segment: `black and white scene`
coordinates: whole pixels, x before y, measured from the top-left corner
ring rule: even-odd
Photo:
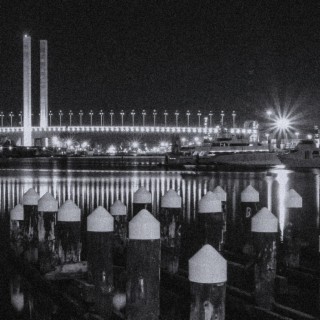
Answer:
[[[316,1],[293,1],[133,0],[0,0],[0,320],[315,320],[320,318],[320,6]]]

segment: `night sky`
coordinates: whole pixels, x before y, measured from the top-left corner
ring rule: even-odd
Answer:
[[[99,123],[98,110],[103,109],[107,114],[111,108],[116,112],[115,123],[120,123],[120,108],[128,112],[126,121],[130,123],[129,111],[135,108],[137,122],[141,121],[141,109],[147,109],[147,122],[152,123],[151,111],[156,108],[160,115],[166,109],[172,114],[177,108],[181,114],[181,121],[185,121],[187,108],[193,113],[193,122],[197,123],[196,113],[199,108],[205,115],[212,109],[217,120],[222,109],[227,115],[225,119],[231,123],[231,111],[235,110],[241,123],[248,118],[262,120],[267,108],[294,109],[294,113],[303,115],[304,126],[318,124],[320,116],[320,35],[319,8],[310,1],[208,1],[60,1],[23,1],[1,0],[0,5],[1,30],[0,42],[1,58],[0,89],[0,110],[5,112],[22,110],[22,40],[24,32],[32,36],[32,52],[33,110],[36,115],[39,109],[39,39],[48,39],[49,79],[49,109],[54,112],[53,123],[58,124],[58,110],[62,109],[66,114],[71,108],[75,114],[82,108],[86,113],[92,108],[95,113],[95,122]],[[89,116],[85,116],[84,121],[89,122]],[[174,124],[174,115],[169,120]]]

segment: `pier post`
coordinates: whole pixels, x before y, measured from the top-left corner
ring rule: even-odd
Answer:
[[[220,200],[216,200],[215,195],[210,190],[206,195],[201,198],[198,204],[198,214],[199,228],[198,230],[199,234],[199,238],[202,239],[201,244],[209,244],[215,248],[216,250],[221,251],[223,236],[223,229],[224,225],[222,207]]]
[[[274,286],[276,274],[277,254],[277,244],[278,224],[278,220],[268,209],[264,207],[252,218],[252,223],[251,230],[253,234],[253,242],[255,254],[254,274],[255,282],[255,289],[254,294],[257,305],[266,309],[271,310],[274,302]]]
[[[127,207],[120,200],[116,200],[110,208],[110,212],[114,219],[114,237],[113,254],[113,258],[116,265],[125,265],[126,246],[127,242]]]
[[[133,198],[133,217],[139,212],[143,209],[145,209],[149,211],[150,212],[152,212],[152,196],[150,192],[143,187],[141,187],[134,193]]]
[[[239,239],[239,244],[241,244],[242,253],[246,254],[251,255],[253,250],[251,240],[251,218],[258,212],[259,208],[259,192],[250,185],[248,185],[241,193],[241,208],[240,221],[241,239]]]
[[[221,202],[223,217],[223,224],[224,222],[222,233],[222,238],[221,242],[220,249],[219,251],[223,251],[224,246],[226,241],[227,223],[228,216],[227,215],[227,194],[225,190],[220,186],[218,186],[212,191],[216,200],[220,200]]]
[[[300,263],[300,258],[302,243],[301,235],[302,215],[302,198],[294,189],[290,189],[287,193],[285,203],[286,207],[288,210],[288,219],[287,224],[284,230],[284,248],[285,256],[284,260],[285,267],[291,267],[295,268],[299,267]]]
[[[80,235],[81,237],[81,211],[79,207],[71,200],[67,200],[61,206],[58,211],[56,245],[56,249],[58,252],[59,264],[62,265],[80,262],[81,248]]]
[[[158,320],[159,316],[159,305],[160,300],[159,296],[160,276],[160,223],[151,213],[143,208],[129,223],[129,239],[127,253],[127,274],[128,278],[127,285],[127,293],[126,320]]]
[[[22,255],[24,250],[23,246],[24,228],[24,212],[23,207],[21,204],[17,204],[10,212],[10,245],[13,250],[14,251],[16,256],[20,256]]]
[[[23,196],[23,200],[22,202],[24,210],[25,230],[24,229],[25,242],[24,240],[25,246],[25,256],[26,260],[34,264],[38,264],[38,240],[39,242],[38,233],[38,204],[39,196],[34,189],[30,188]]]
[[[189,261],[189,276],[191,295],[191,301],[190,320],[209,320],[213,319],[218,320],[225,320],[225,314],[226,285],[227,279],[227,262],[211,245],[205,244]]]
[[[160,214],[161,230],[161,255],[162,267],[166,269],[169,273],[174,274],[178,272],[181,247],[181,236],[182,222],[181,211],[182,201],[180,196],[173,190],[168,190],[161,199],[161,210]]]
[[[39,260],[40,270],[43,274],[54,270],[57,263],[55,245],[55,229],[57,221],[58,202],[50,193],[46,193],[39,199],[38,204],[39,219],[38,223],[39,245]]]
[[[113,262],[112,253],[113,241],[114,219],[107,210],[100,206],[92,212],[87,218],[87,251],[88,273],[88,280],[95,285],[95,306],[99,314],[103,314],[105,316],[110,316],[112,312],[113,275]]]

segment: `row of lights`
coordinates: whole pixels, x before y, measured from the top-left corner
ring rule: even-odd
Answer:
[[[205,118],[205,123],[211,128],[213,124],[212,120],[213,116],[213,112],[211,110]],[[100,118],[100,126],[104,126],[105,120],[104,118],[105,114],[103,110],[100,110],[99,114]],[[110,126],[114,125],[115,112],[112,109],[109,113],[110,117]],[[175,126],[178,127],[179,125],[179,117],[180,113],[177,109],[174,113],[175,117]],[[83,117],[85,114],[81,109],[79,112],[79,125],[82,126],[83,124]],[[145,122],[147,114],[146,110],[142,110],[141,114],[142,116],[142,126],[145,126]],[[156,126],[156,118],[158,114],[157,110],[154,109],[152,112],[153,120],[153,126]],[[132,122],[132,126],[135,126],[135,117],[136,113],[134,109],[130,113]],[[68,114],[69,118],[69,125],[72,126],[72,121],[74,114],[71,109]],[[119,114],[121,118],[121,126],[124,126],[124,119],[125,113],[122,109]],[[169,114],[166,109],[163,114],[164,116],[164,126],[167,127],[167,119]],[[187,122],[187,126],[190,127],[190,119],[191,113],[188,109],[186,112]],[[90,126],[94,125],[93,124],[93,119],[94,113],[91,109],[88,114],[90,118]],[[201,127],[201,119],[202,113],[199,109],[197,113],[198,121],[198,126]],[[224,123],[224,119],[225,115],[224,111],[221,111],[220,117],[220,123],[223,127]],[[58,114],[59,116],[59,125],[62,126],[62,119],[64,114],[61,109]],[[49,126],[52,126],[52,122],[53,112],[49,111],[48,115],[49,119]],[[13,112],[9,112],[10,121],[10,125],[12,128],[14,114]],[[0,112],[1,124],[3,128],[3,120],[5,116],[3,112]],[[236,115],[235,111],[232,112],[233,122],[233,127],[235,127],[235,119]],[[22,112],[19,113],[20,121],[20,125],[23,126]],[[209,124],[208,122],[208,118],[209,116]]]

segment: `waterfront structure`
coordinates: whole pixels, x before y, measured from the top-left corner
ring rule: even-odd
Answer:
[[[23,42],[23,146],[32,146],[32,132],[31,113],[32,115],[31,108],[31,37],[27,35],[24,35]]]
[[[40,40],[40,127],[44,127],[44,128],[48,127],[48,61],[47,57],[48,55],[48,51],[47,40]]]

